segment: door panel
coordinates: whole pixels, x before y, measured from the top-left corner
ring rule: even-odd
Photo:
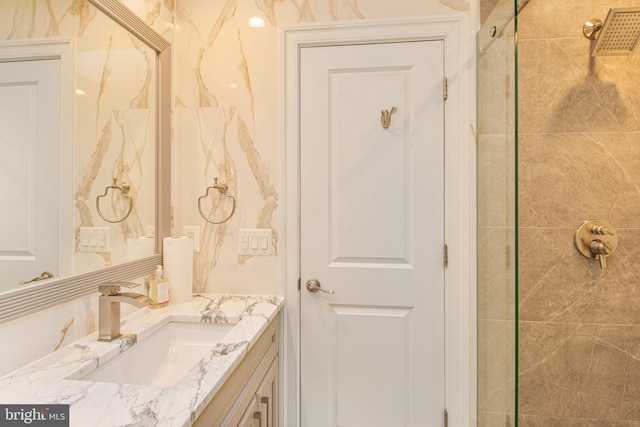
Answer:
[[[364,420],[362,415],[374,411],[375,424],[388,426],[399,425],[398,421],[408,418],[411,393],[410,385],[411,359],[410,349],[411,307],[353,306],[334,306],[337,336],[335,346],[339,353],[336,363],[337,384],[335,388],[338,398],[337,402],[340,425],[348,426],[369,425],[373,424],[361,424]],[[365,331],[376,331],[369,334]],[[367,423],[373,422],[370,418]]]
[[[444,169],[443,41],[433,41],[303,48],[301,54],[301,278],[301,422],[304,427],[351,426],[440,426],[444,407],[444,269],[442,259],[444,240]],[[325,290],[334,290],[333,294],[306,291],[305,281],[315,277]],[[381,111],[396,108],[386,129],[381,124]]]

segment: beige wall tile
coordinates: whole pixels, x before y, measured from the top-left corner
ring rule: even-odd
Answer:
[[[511,427],[515,426],[515,415],[512,413],[508,414],[502,413],[498,413],[484,412],[480,411],[478,418],[478,427]]]
[[[519,232],[519,294],[518,298],[519,310],[519,319],[525,321],[535,321],[551,320],[563,313],[577,300],[581,298],[595,286],[607,272],[603,272],[595,262],[582,256],[573,246],[573,229],[537,228],[521,228]]]
[[[478,326],[478,358],[479,362],[478,371],[478,411],[507,414],[515,411],[515,323],[510,321],[480,320]]]
[[[639,84],[631,73],[638,67],[640,56],[606,57],[590,57],[590,42],[584,38],[528,39],[519,41],[519,94],[518,102],[520,107],[519,120],[519,131],[523,133],[534,132],[587,132],[636,130],[640,128],[636,112],[640,94],[637,89]]]
[[[637,267],[637,260],[640,253],[637,243],[640,238],[640,229],[624,229],[619,231],[620,243],[616,252],[608,257],[609,270],[603,274],[599,272],[597,262],[593,260],[594,265],[589,268],[590,272],[594,277],[599,275],[602,279],[571,303],[551,320],[563,322],[633,325],[640,325],[640,289],[637,285],[640,280],[640,271]]]
[[[631,7],[640,6],[640,1],[636,0],[623,1],[617,0],[585,0],[575,1],[539,0],[531,0],[521,15],[526,21],[519,25],[519,39],[570,37],[583,37],[582,30],[584,23],[591,18],[596,18],[604,20],[610,8]]]
[[[514,216],[515,207],[513,195],[516,183],[515,174],[515,145],[512,138],[502,134],[490,134],[488,135],[479,135],[478,139],[477,156],[478,171],[477,182],[478,200],[484,201],[478,207],[478,223],[480,227],[513,227],[515,223]]]
[[[482,105],[478,110],[478,134],[495,134],[502,135],[513,132],[513,120],[515,112],[515,83],[513,53],[515,41],[513,35],[505,33],[490,41],[483,38],[478,43],[484,43],[480,48],[477,60],[478,86],[478,98]]]
[[[482,230],[478,242],[478,265],[483,266],[478,271],[478,319],[504,320],[515,319],[515,253],[514,228],[492,228]]]
[[[599,420],[579,418],[556,417],[548,416],[535,416],[525,415],[519,417],[519,426],[522,427],[636,427],[640,426],[640,422],[636,421],[625,421]]]
[[[636,215],[640,208],[640,176],[635,172],[640,164],[637,154],[639,132],[581,133],[580,132],[521,134],[519,140],[519,223],[521,227],[577,227],[586,219],[607,219],[616,227],[640,227],[640,218]]]
[[[640,326],[619,326],[560,324],[529,322],[520,322],[520,332],[519,355],[521,364],[519,376],[519,401],[521,414],[575,418],[640,421],[635,411],[640,384]]]

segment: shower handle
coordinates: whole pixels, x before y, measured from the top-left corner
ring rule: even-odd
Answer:
[[[583,255],[588,258],[597,258],[601,269],[606,270],[608,267],[606,258],[616,251],[618,244],[618,236],[616,231],[612,225],[605,221],[601,220],[589,220],[582,223],[576,230],[574,236],[574,243],[577,250]]]
[[[610,253],[607,243],[600,240],[595,240],[591,242],[590,247],[591,252],[598,258],[600,265],[600,269],[607,269],[607,265],[606,258]]]

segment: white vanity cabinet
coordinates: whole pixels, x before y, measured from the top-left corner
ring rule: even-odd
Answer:
[[[278,372],[278,357],[276,357],[253,397],[249,406],[245,411],[237,427],[276,427],[278,422],[277,413]]]
[[[278,422],[278,404],[277,400],[278,394],[278,357],[276,357],[272,363],[256,392],[249,407],[247,408],[238,425],[240,427],[276,427]]]
[[[274,319],[211,401],[193,425],[199,427],[278,427],[278,334],[279,316]]]

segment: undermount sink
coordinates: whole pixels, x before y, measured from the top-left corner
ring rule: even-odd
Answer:
[[[133,384],[166,387],[173,386],[211,350],[235,325],[231,324],[195,323],[171,321],[152,334],[137,343],[102,366],[81,378],[84,381]]]

